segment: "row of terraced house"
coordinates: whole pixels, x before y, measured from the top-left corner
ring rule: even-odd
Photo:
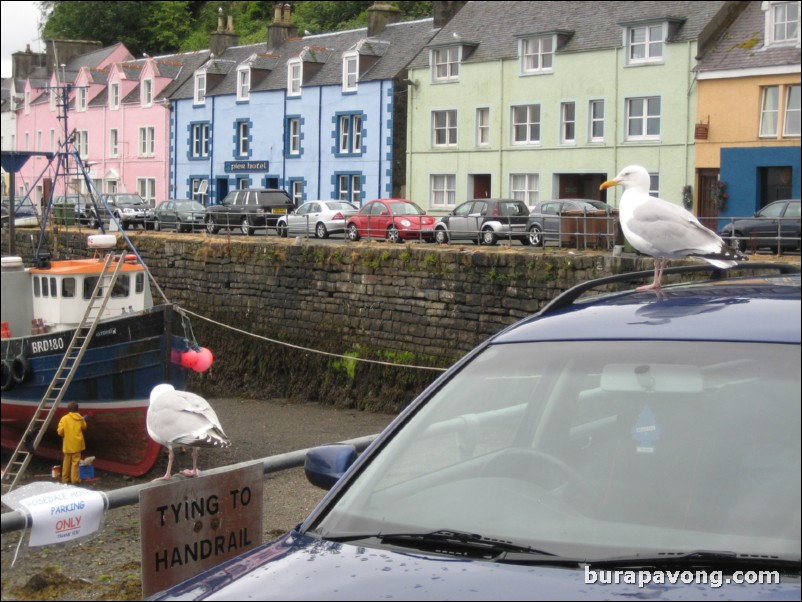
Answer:
[[[432,213],[444,213],[470,197],[514,197],[533,203],[552,198],[606,198],[598,186],[628,164],[641,164],[651,172],[654,193],[692,208],[701,217],[748,215],[773,200],[800,196],[800,2],[434,2],[434,18],[400,23],[397,9],[379,2],[370,8],[368,28],[298,38],[288,5],[278,4],[265,43],[241,46],[232,21],[221,18],[208,51],[135,59],[121,43],[105,49],[91,43],[50,41],[45,54],[15,53],[13,131],[3,135],[3,150],[54,151],[62,141],[55,88],[69,85],[70,127],[98,192],[137,192],[152,203],[169,198],[194,198],[206,204],[219,202],[231,189],[246,187],[284,188],[297,201],[336,197],[361,204],[374,198],[401,197],[413,200]],[[29,192],[38,204],[52,188],[53,171],[40,178],[48,159],[34,156],[17,177],[17,197]]]

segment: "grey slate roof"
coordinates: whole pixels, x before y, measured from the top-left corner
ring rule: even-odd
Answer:
[[[744,10],[718,40],[712,44],[699,63],[697,70],[701,72],[740,69],[754,69],[771,67],[800,65],[802,53],[799,46],[765,46],[765,14],[759,1],[748,2]]]
[[[391,79],[402,73],[412,59],[437,31],[433,29],[433,18],[388,25],[384,31],[373,39],[367,38],[367,28],[290,39],[278,48],[268,50],[266,43],[228,48],[218,59],[242,64],[256,54],[258,59],[252,66],[253,70],[262,69],[267,75],[263,77],[252,77],[251,91],[279,90],[287,88],[287,61],[297,56],[320,67],[315,72],[304,77],[303,86],[342,85],[342,53],[356,49],[362,42],[361,54],[379,58],[366,72],[360,73],[359,82]],[[207,91],[207,96],[236,94],[236,65],[223,80]],[[189,79],[170,97],[175,100],[194,97],[194,79]]]
[[[477,44],[476,49],[464,62],[483,62],[514,58],[518,56],[518,41],[520,36],[565,32],[572,32],[565,45],[557,49],[558,53],[579,52],[617,48],[623,46],[623,25],[652,20],[677,19],[679,26],[668,42],[684,42],[696,39],[710,20],[726,2],[678,2],[674,1],[646,2],[637,1],[623,2],[613,1],[607,2],[495,1],[491,2],[469,2],[441,30],[430,45],[449,44],[460,42]],[[428,52],[423,51],[417,56],[411,66],[415,68],[427,68],[429,61]]]

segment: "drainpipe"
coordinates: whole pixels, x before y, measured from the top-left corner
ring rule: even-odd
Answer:
[[[319,92],[318,115],[318,128],[319,144],[318,148],[317,173],[317,199],[324,198],[321,194],[321,188],[322,166],[321,156],[323,151],[323,138],[322,115],[322,108],[323,104],[322,93],[323,89],[321,85],[318,88]]]
[[[382,176],[383,172],[382,165],[382,158],[386,153],[382,153],[382,141],[385,139],[383,133],[383,125],[385,121],[382,111],[383,104],[385,80],[380,80],[380,90],[378,108],[379,126],[379,138],[378,147],[379,151],[378,156],[377,175],[378,185],[377,196],[374,198],[385,198],[382,192]],[[391,160],[390,167],[392,172],[392,158]],[[395,150],[391,148],[391,153]]]

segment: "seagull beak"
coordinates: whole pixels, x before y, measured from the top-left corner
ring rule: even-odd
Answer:
[[[603,182],[600,186],[600,190],[605,190],[611,187],[613,187],[619,185],[619,183],[617,179],[612,179],[614,180],[610,180]]]

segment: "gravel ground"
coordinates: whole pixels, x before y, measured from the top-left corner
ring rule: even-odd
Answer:
[[[108,510],[100,534],[89,542],[61,547],[28,548],[23,542],[14,566],[11,565],[21,532],[2,534],[2,600],[141,600],[140,565],[139,512],[137,505]],[[211,399],[211,403],[232,443],[230,448],[222,450],[201,450],[199,460],[200,469],[223,466],[380,432],[393,419],[391,415],[339,409],[312,403],[296,404],[279,400]],[[264,541],[268,540],[288,530],[305,518],[326,492],[307,483],[301,467],[268,475],[264,481]],[[88,488],[106,491],[147,482],[165,473],[167,457],[166,450],[149,474],[136,479],[96,470],[97,480],[83,484]],[[38,460],[29,467],[27,481],[50,480],[50,468],[55,462]],[[191,453],[176,455],[175,471],[191,467]],[[3,450],[3,465],[7,462],[10,454]],[[91,428],[86,436],[91,437]]]

